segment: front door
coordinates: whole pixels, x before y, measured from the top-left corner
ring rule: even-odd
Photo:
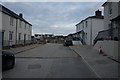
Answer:
[[[24,44],[26,44],[26,34],[24,34]]]

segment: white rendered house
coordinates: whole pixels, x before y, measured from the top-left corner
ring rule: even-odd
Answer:
[[[0,17],[2,21],[0,21],[2,24],[2,31],[1,29],[2,37],[2,46],[10,46],[22,44],[27,44],[31,43],[31,37],[32,25],[24,19],[22,14],[21,13],[18,15],[12,11],[2,5],[0,5],[0,14],[3,16],[0,16]]]
[[[91,16],[86,18],[87,19],[82,20],[81,22],[76,25],[76,32],[78,33],[78,37],[80,37],[82,43],[84,44],[91,45],[91,47],[94,43],[94,40],[98,33],[100,31],[104,30],[104,16],[102,16],[101,11],[100,12],[99,10],[95,12],[95,16]]]

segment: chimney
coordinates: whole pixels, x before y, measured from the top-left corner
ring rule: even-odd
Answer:
[[[99,9],[95,12],[95,16],[103,16],[100,14],[102,14],[101,10],[100,12]]]
[[[23,18],[23,14],[21,13],[19,13],[19,15],[22,19]]]

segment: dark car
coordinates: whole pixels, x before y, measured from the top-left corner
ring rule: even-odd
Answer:
[[[65,40],[64,42],[64,46],[73,46],[72,40]]]
[[[5,70],[13,68],[15,64],[15,57],[13,53],[6,51],[2,51],[2,70]]]

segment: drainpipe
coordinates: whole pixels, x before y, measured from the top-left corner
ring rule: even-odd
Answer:
[[[91,19],[91,31],[90,42],[90,47],[92,44],[92,17]]]
[[[14,44],[17,44],[17,26],[18,20],[16,18],[16,43]]]

